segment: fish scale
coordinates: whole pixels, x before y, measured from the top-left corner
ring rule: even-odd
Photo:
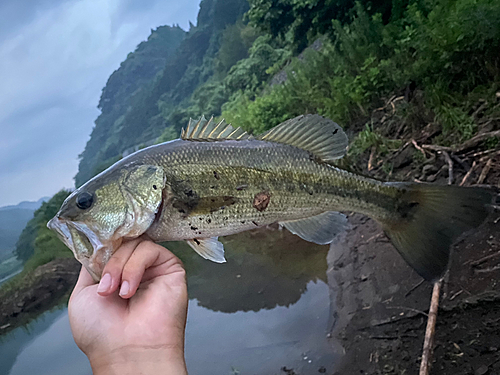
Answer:
[[[146,232],[155,240],[162,241],[184,239],[189,235],[202,238],[217,235],[227,235],[280,221],[297,219],[311,216],[330,210],[380,211],[380,215],[391,215],[387,208],[367,202],[362,199],[367,192],[372,196],[374,187],[389,195],[394,188],[383,186],[381,182],[358,176],[324,163],[319,163],[312,159],[307,151],[288,145],[257,140],[210,142],[205,143],[177,140],[156,148],[151,152],[144,152],[144,160],[137,155],[139,162],[162,166],[175,179],[185,181],[202,200],[215,196],[229,196],[237,199],[237,203],[209,212],[197,213],[195,209],[192,214],[185,216],[173,207],[171,201],[165,201],[162,210],[162,218]],[[263,191],[270,195],[269,206],[260,213],[253,205],[255,195]],[[236,187],[247,184],[247,188],[238,191]]]

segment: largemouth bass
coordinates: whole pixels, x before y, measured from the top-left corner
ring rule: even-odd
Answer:
[[[347,219],[340,211],[352,211],[364,214],[378,221],[400,254],[424,279],[433,280],[440,277],[447,268],[451,245],[461,234],[480,225],[487,216],[495,194],[486,188],[466,188],[408,183],[387,183],[354,174],[336,167],[331,163],[344,156],[348,143],[346,135],[335,122],[317,115],[305,115],[287,121],[265,133],[254,137],[221,121],[217,123],[202,118],[196,123],[191,120],[180,139],[146,148],[121,160],[77,189],[66,199],[57,215],[48,223],[86,268],[97,282],[100,278],[105,264],[124,239],[137,237],[145,233],[154,241],[185,240],[202,257],[221,263],[225,261],[223,244],[217,238],[278,222],[303,239],[320,244],[328,244],[346,227]]]

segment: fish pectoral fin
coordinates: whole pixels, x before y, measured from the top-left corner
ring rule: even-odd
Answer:
[[[345,215],[338,212],[328,211],[321,214],[303,219],[284,222],[279,222],[292,233],[307,241],[322,245],[331,243],[335,237],[346,229],[348,225],[347,219]]]
[[[226,261],[224,254],[224,247],[222,243],[218,241],[218,237],[214,237],[210,238],[200,239],[195,239],[187,240],[187,243],[202,257],[217,263],[225,263]]]
[[[340,126],[331,120],[315,114],[302,115],[286,121],[280,124],[268,131],[256,137],[256,139],[273,142],[291,145],[308,151],[325,163],[329,163],[341,158],[345,155],[348,142],[347,136]]]

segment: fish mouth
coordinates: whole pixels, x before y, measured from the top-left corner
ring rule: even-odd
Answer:
[[[79,222],[67,221],[56,216],[48,222],[47,227],[55,232],[61,240],[73,253],[75,257],[87,270],[95,281],[99,281],[101,277],[103,269],[110,257],[113,251],[106,244],[101,241],[95,233],[84,224]]]

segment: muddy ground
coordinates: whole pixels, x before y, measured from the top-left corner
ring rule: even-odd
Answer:
[[[398,255],[375,222],[359,215],[349,217],[353,226],[339,242],[332,246],[336,251],[329,251],[328,282],[336,292],[337,322],[333,332],[333,339],[338,338],[341,346],[336,349],[345,353],[336,374],[418,374],[432,288],[430,283],[424,282]],[[500,214],[495,215],[476,232],[466,237],[455,246],[450,271],[444,283],[436,329],[434,361],[430,374],[500,374],[500,295],[497,285],[500,275],[500,234],[498,220]]]

